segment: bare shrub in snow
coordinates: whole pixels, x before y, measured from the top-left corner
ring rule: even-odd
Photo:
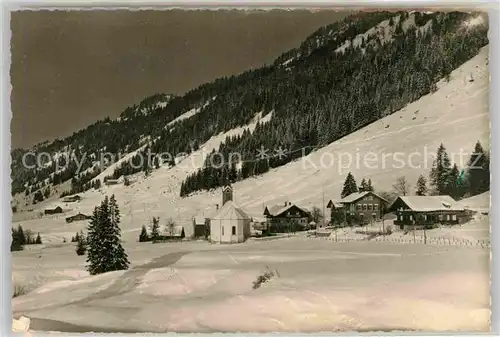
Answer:
[[[13,292],[12,294],[12,298],[15,298],[19,296],[24,295],[28,293],[28,288],[23,285],[18,284],[14,284]]]
[[[276,276],[280,277],[280,276],[277,270],[270,270],[267,266],[265,272],[257,277],[256,281],[253,282],[253,287],[252,287],[254,290],[260,288],[262,284],[268,281],[272,278]]]

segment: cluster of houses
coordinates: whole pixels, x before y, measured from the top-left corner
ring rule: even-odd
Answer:
[[[327,206],[327,214],[325,214],[325,224],[332,226],[361,226],[381,221],[388,213],[392,213],[394,224],[402,229],[409,227],[442,224],[454,225],[470,220],[470,211],[448,195],[428,196],[401,196],[391,203],[382,197],[371,191],[353,193],[339,200],[329,200]],[[194,233],[194,238],[208,238],[211,242],[222,243],[237,243],[245,241],[251,234],[252,229],[258,229],[272,233],[283,232],[293,232],[301,230],[314,229],[319,225],[312,221],[310,210],[288,202],[279,205],[265,206],[263,214],[265,220],[257,220],[252,218],[233,201],[233,190],[231,186],[224,186],[222,193],[222,205],[213,216],[209,217],[198,216],[193,219]]]
[[[375,193],[366,191],[368,192],[361,192],[353,193],[338,201],[330,201],[327,206],[330,211],[330,218],[331,224],[336,224],[340,225],[344,223],[351,225],[364,225],[381,220],[385,214],[390,213],[395,214],[394,224],[402,229],[408,226],[421,226],[438,224],[446,224],[450,225],[462,223],[468,221],[470,217],[470,211],[448,195],[424,196],[401,196],[391,203]]]
[[[65,218],[66,223],[71,223],[77,221],[89,220],[91,217],[82,213],[78,213],[76,214]],[[59,214],[63,213],[63,209],[59,206],[57,206],[57,207],[49,209],[45,209],[44,212],[45,215],[50,215]],[[64,197],[62,201],[66,203],[77,202],[81,201],[81,197],[78,195],[71,195],[73,196],[68,196]]]
[[[391,203],[382,197],[371,191],[353,193],[339,200],[329,200],[323,225],[338,226],[361,226],[381,221],[387,213],[392,213],[394,218],[394,225],[404,229],[409,226],[422,226],[438,224],[457,224],[467,221],[470,217],[470,211],[448,195],[428,196],[401,196]],[[208,217],[202,216],[193,217],[193,237],[207,239],[214,243],[238,243],[243,242],[251,236],[252,230],[258,230],[269,233],[290,232],[312,229],[317,229],[320,225],[312,221],[312,215],[310,210],[287,201],[278,205],[264,207],[263,218],[259,219],[252,218],[240,207],[233,201],[233,187],[228,185],[222,189],[222,206],[217,205],[214,214]],[[76,221],[87,220],[91,217],[81,213],[66,218],[67,224]],[[176,226],[174,236],[184,237],[184,227]],[[53,214],[62,213],[61,206],[54,209],[45,210],[45,214]],[[66,202],[80,201],[80,196],[74,196]]]

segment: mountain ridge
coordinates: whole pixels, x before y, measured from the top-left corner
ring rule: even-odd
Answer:
[[[253,148],[270,136],[270,145],[287,144],[289,148],[313,145],[319,147],[325,146],[335,140],[377,120],[426,93],[438,79],[472,56],[487,43],[487,27],[477,26],[464,32],[463,22],[479,17],[477,13],[446,13],[416,14],[380,12],[376,13],[359,13],[314,32],[299,48],[283,53],[273,64],[199,86],[181,97],[163,94],[154,95],[125,110],[118,121],[105,120],[99,121],[63,140],[57,140],[35,149],[51,153],[70,151],[77,158],[82,156],[82,152],[96,156],[102,151],[118,154],[135,152],[139,149],[148,149],[155,153],[169,152],[175,154],[195,151],[214,135],[249,123],[259,111],[264,113],[274,111],[273,117],[266,125],[257,123],[255,132],[224,141],[219,151],[225,154],[232,150],[240,150],[247,159],[255,154],[245,144]],[[466,37],[474,38],[465,49],[450,50],[451,56],[443,56],[443,60],[436,63],[438,71],[433,80],[427,78],[433,71],[415,69],[414,74],[420,76],[415,83],[425,83],[413,93],[400,88],[403,98],[382,103],[360,104],[342,93],[340,85],[347,85],[338,78],[356,75],[353,79],[372,77],[389,65],[387,55],[396,48],[427,46],[433,43],[437,46]],[[63,172],[55,172],[55,163],[46,163],[45,167],[36,171],[20,169],[18,164],[25,150],[17,149],[13,151],[13,194],[25,192],[29,196],[48,185],[54,186],[73,178],[72,192],[88,190],[91,181],[104,169],[95,161],[86,164],[81,169],[95,174],[77,175],[75,165],[70,166]],[[365,35],[365,33],[387,21],[383,26],[394,34],[392,41],[380,41],[379,32]],[[254,174],[262,173],[296,159],[291,157],[259,169],[252,168]],[[155,168],[142,168],[135,171],[125,165],[113,174],[113,178]],[[374,97],[366,86],[351,92],[358,97]],[[347,105],[335,106],[335,101],[346,101],[348,107],[355,106],[351,116],[342,111]],[[197,111],[170,128],[165,127],[189,111]],[[318,75],[330,71],[344,76],[315,78],[314,74]],[[369,66],[368,58],[375,63],[375,73]],[[154,166],[175,165],[174,160]],[[389,96],[393,89],[376,93]],[[374,96],[380,103],[388,98]],[[336,50],[347,43],[340,54]],[[433,32],[426,35],[422,28]],[[292,58],[285,68],[281,65]],[[412,36],[422,40],[418,44]],[[365,110],[359,117],[351,117]],[[136,113],[145,108],[147,113]],[[310,125],[304,130],[304,122]],[[167,99],[163,106],[157,105]],[[302,86],[292,86],[302,82]],[[363,72],[356,71],[359,66]]]

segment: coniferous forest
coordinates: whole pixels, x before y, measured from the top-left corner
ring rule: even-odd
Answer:
[[[449,76],[451,71],[474,56],[487,44],[487,24],[467,28],[463,22],[479,14],[458,12],[442,13],[371,12],[355,14],[315,32],[298,47],[283,54],[272,64],[248,71],[236,76],[225,77],[200,86],[181,96],[156,94],[125,110],[118,120],[104,119],[63,139],[37,145],[34,151],[51,153],[70,152],[79,160],[86,157],[81,169],[88,171],[77,175],[77,161],[60,157],[58,161],[70,160],[67,169],[55,173],[55,161],[48,161],[42,170],[26,169],[20,162],[27,149],[12,150],[12,193],[34,193],[46,184],[56,185],[73,178],[76,191],[96,187],[88,182],[102,169],[96,162],[101,152],[121,155],[142,148],[143,153],[189,153],[196,150],[213,135],[247,124],[259,113],[265,115],[272,112],[272,117],[268,123],[258,123],[255,129],[227,139],[218,149],[224,159],[231,153],[240,153],[243,160],[241,168],[234,163],[225,163],[218,168],[208,165],[187,178],[182,184],[180,193],[182,197],[198,190],[206,190],[268,171],[343,137],[395,111],[435,90],[438,81]],[[142,171],[147,174],[162,165],[175,165],[173,159],[163,163],[158,157],[140,167],[131,164],[137,157],[121,164],[115,171],[112,179]],[[269,149],[283,148],[288,151],[282,156],[257,160],[256,153],[262,147]],[[166,127],[168,123],[191,109],[200,109],[199,113]],[[380,28],[371,29],[378,33],[355,38],[383,22]],[[35,164],[33,159],[27,164]]]

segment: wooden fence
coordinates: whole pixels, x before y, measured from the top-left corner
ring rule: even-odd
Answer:
[[[383,242],[387,243],[410,244],[422,244],[454,246],[459,246],[471,248],[488,249],[488,251],[491,247],[490,240],[469,240],[460,238],[428,237],[425,241],[423,237],[409,238],[399,237],[378,236],[375,238],[369,240],[366,238],[346,238],[324,237],[308,236],[303,238],[318,240],[325,240],[339,243],[362,242]]]

